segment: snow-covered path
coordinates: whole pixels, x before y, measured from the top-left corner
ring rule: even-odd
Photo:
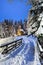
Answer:
[[[1,56],[0,60],[0,65],[40,65],[39,59],[38,56],[37,49],[36,38],[32,36],[28,37],[26,36],[22,36],[23,39],[22,44],[19,48],[11,52],[10,54],[6,55],[6,58],[5,56],[4,59],[1,60],[1,58],[3,58],[3,56],[0,54],[0,58]],[[22,37],[18,37],[15,39],[20,38]]]

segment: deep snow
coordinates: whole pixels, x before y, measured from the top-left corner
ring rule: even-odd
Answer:
[[[28,36],[30,37],[24,36],[19,36],[21,37],[16,37],[16,39],[23,38],[22,45],[18,48],[17,49],[12,51],[11,53],[6,55],[5,58],[1,53],[0,56],[0,65],[41,65],[39,59],[38,53],[36,52],[38,52],[37,49],[37,45],[36,41],[37,43],[37,38],[36,38],[33,36]]]

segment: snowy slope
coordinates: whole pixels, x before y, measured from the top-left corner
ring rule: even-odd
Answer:
[[[15,50],[14,50],[9,54],[4,57],[2,56],[4,55],[0,54],[0,65],[40,65],[40,63],[38,57],[37,49],[36,38],[32,36],[29,37],[25,36],[20,36],[22,37],[18,37],[15,39],[22,38],[23,38],[22,45],[18,48]]]

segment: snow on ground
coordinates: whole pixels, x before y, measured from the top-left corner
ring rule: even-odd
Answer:
[[[36,38],[32,36],[28,37],[26,36],[22,36],[23,39],[22,44],[20,47],[13,51],[9,54],[4,57],[2,56],[4,55],[0,54],[0,65],[41,65],[39,61],[37,50]],[[16,39],[20,38],[22,37],[18,37]]]

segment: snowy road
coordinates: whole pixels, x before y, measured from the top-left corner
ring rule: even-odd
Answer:
[[[3,55],[0,54],[0,65],[41,65],[39,61],[37,50],[36,38],[32,36],[29,37],[23,36],[19,37],[18,37],[15,39],[22,38],[23,38],[22,45],[20,47],[13,51],[9,54],[4,57],[4,59],[1,60],[1,58],[3,58]]]

